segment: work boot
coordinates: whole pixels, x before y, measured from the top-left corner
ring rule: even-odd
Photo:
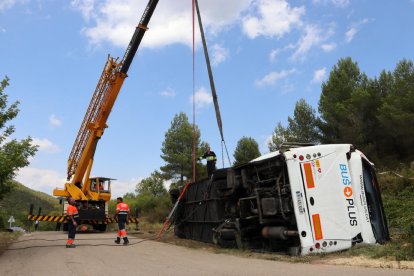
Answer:
[[[120,237],[117,237],[115,241],[113,241],[117,244],[120,244]]]
[[[125,237],[123,239],[124,241],[123,245],[128,245],[129,243],[129,241],[127,237]]]

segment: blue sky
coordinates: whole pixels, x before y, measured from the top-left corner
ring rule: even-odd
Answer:
[[[375,1],[357,0],[199,0],[209,48],[223,122],[225,139],[232,159],[238,139],[244,136],[253,137],[259,143],[262,154],[267,152],[267,142],[278,121],[285,123],[288,116],[292,114],[296,100],[303,98],[316,109],[321,90],[321,85],[339,59],[350,56],[369,77],[377,77],[382,70],[393,70],[397,62],[403,59],[413,59],[414,39],[414,0],[381,0]],[[30,166],[20,171],[17,180],[30,187],[51,194],[54,187],[63,187],[66,175],[66,163],[76,135],[108,54],[122,56],[146,5],[148,0],[74,0],[70,1],[46,0],[0,0],[0,77],[7,75],[10,79],[10,86],[6,89],[10,102],[19,99],[21,112],[13,123],[16,127],[15,138],[20,139],[30,135],[40,147]],[[128,191],[133,191],[137,182],[164,164],[160,157],[162,141],[174,115],[182,111],[192,119],[191,0],[160,0],[149,25],[149,29],[133,62],[126,80],[108,122],[109,127],[98,145],[92,174],[112,177],[118,179],[113,188],[114,195],[121,195]],[[196,122],[201,130],[203,140],[209,142],[216,153],[221,157],[221,147],[200,40],[197,32],[195,81],[196,109]]]

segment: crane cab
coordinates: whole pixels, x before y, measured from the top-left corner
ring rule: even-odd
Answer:
[[[105,177],[91,177],[86,185],[90,187],[87,190],[87,195],[88,193],[90,199],[95,200],[100,200],[109,201],[111,196],[111,181],[116,179],[113,179]]]

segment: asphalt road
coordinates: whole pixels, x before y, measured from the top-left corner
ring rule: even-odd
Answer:
[[[113,244],[115,233],[77,234],[77,248],[65,248],[66,236],[63,232],[37,232],[25,235],[8,248],[10,249],[0,256],[0,275],[120,275],[124,276],[129,275],[284,275],[318,275],[353,276],[362,275],[366,276],[373,275],[377,276],[386,275],[414,275],[414,270],[383,269],[315,264],[289,263],[249,258],[209,252],[201,249],[192,249],[153,241],[149,241],[131,237],[131,244],[127,246]]]

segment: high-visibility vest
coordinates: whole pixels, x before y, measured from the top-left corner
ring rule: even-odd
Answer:
[[[128,215],[129,211],[129,207],[128,204],[121,202],[122,203],[118,203],[116,207],[116,210],[120,212],[117,213],[120,215]]]
[[[216,156],[207,156],[206,160],[209,161],[213,161],[217,159]]]
[[[205,152],[203,156],[198,158],[200,159],[198,160],[204,159],[204,158],[208,161],[206,162],[216,161],[217,159],[216,154],[212,151],[208,152]]]
[[[67,210],[67,215],[69,216],[73,216],[74,219],[79,219],[79,214],[77,209],[76,206],[70,205],[68,205]]]

